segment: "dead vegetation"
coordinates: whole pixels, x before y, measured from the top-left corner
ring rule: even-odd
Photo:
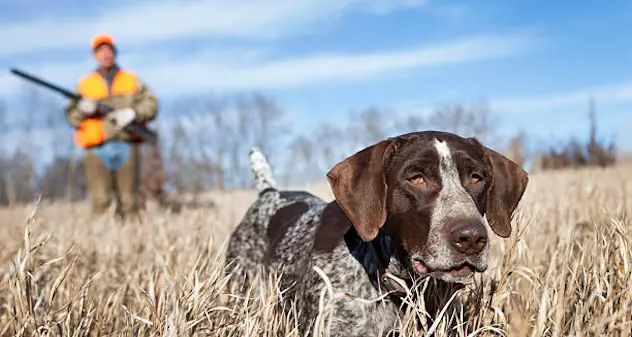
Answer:
[[[214,193],[208,196],[217,206],[209,209],[184,209],[178,214],[171,214],[149,207],[143,223],[122,225],[103,218],[89,224],[86,205],[37,204],[0,210],[2,245],[0,249],[0,336],[175,336],[198,335],[223,336],[297,336],[295,315],[284,315],[278,300],[284,295],[274,276],[262,275],[257,287],[244,297],[227,294],[224,286],[230,276],[222,272],[222,245],[254,196],[252,191]],[[490,268],[452,300],[451,304],[466,303],[463,310],[449,311],[436,323],[424,316],[423,302],[417,302],[395,329],[408,336],[424,336],[431,330],[438,336],[447,335],[448,321],[457,322],[456,336],[630,336],[632,329],[632,295],[630,233],[630,166],[616,166],[607,169],[596,168],[547,172],[534,175],[516,215],[514,231],[510,239],[493,238]],[[327,336],[328,308],[333,294],[325,292],[319,326],[320,336]],[[307,188],[328,200],[330,196],[325,184]],[[417,318],[427,323],[418,331],[414,323]],[[413,291],[420,291],[433,284],[423,283]]]
[[[606,167],[615,165],[617,161],[617,149],[614,142],[606,143],[605,141],[598,139],[597,117],[594,102],[591,97],[588,116],[589,118],[589,134],[587,140],[583,143],[576,139],[572,139],[557,148],[552,147],[540,155],[540,168],[544,170],[555,170],[567,168],[578,168],[590,166]]]

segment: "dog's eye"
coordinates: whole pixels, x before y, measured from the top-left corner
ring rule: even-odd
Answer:
[[[482,177],[481,176],[476,174],[472,174],[471,177],[471,181],[474,183],[480,183],[478,182],[482,181]]]
[[[407,180],[413,184],[419,184],[424,182],[424,178],[421,175],[417,174]]]

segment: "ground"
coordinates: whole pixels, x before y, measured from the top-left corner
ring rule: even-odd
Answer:
[[[261,276],[260,285],[246,298],[236,298],[226,294],[224,285],[229,277],[222,272],[222,253],[226,239],[255,195],[254,190],[225,193],[210,193],[207,197],[215,203],[214,208],[187,210],[174,216],[151,207],[142,224],[120,224],[107,219],[89,222],[87,204],[41,204],[0,209],[0,233],[3,243],[0,247],[0,335],[108,335],[143,336],[166,335],[271,336],[296,335],[293,317],[284,314],[276,304],[280,295],[273,276]],[[621,167],[534,174],[514,219],[514,231],[509,239],[493,238],[491,267],[458,295],[468,304],[469,326],[482,335],[537,336],[601,335],[630,336],[632,331],[631,222],[628,216],[631,209],[632,166]],[[412,318],[424,311],[418,302],[415,309],[397,326],[407,335],[424,335],[423,331],[413,331]],[[332,198],[325,183],[304,188],[326,199]],[[438,337],[446,334],[443,325],[447,317],[436,327],[423,327],[436,329]]]

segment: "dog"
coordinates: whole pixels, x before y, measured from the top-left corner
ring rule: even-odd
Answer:
[[[402,311],[397,293],[384,276],[388,273],[408,282],[429,277],[447,284],[461,284],[470,280],[473,274],[487,270],[490,249],[488,227],[498,236],[506,239],[512,233],[511,218],[528,185],[529,174],[515,163],[501,154],[483,145],[476,139],[439,131],[421,131],[384,139],[354,154],[335,165],[326,175],[335,200],[327,202],[305,191],[278,190],[270,167],[261,151],[255,147],[248,155],[259,195],[229,238],[226,259],[245,286],[259,268],[280,272],[282,289],[289,289],[284,298],[295,298],[301,332],[314,329],[314,319],[318,316],[320,295],[325,284],[317,269],[326,275],[334,291],[367,299],[380,298],[386,291],[393,290],[381,301],[365,301],[343,300],[335,302],[330,325],[332,334],[339,336],[374,336],[392,328]]]

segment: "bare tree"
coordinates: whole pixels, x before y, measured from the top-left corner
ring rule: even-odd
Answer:
[[[472,135],[485,144],[492,143],[498,141],[496,138],[496,133],[493,131],[497,129],[499,120],[492,110],[489,104],[486,100],[471,103],[469,110],[469,119],[472,123]]]
[[[45,166],[39,180],[40,189],[42,197],[52,201],[67,198],[71,201],[83,200],[87,195],[87,184],[81,162],[77,162],[71,157],[62,155],[54,158],[52,162]],[[80,166],[75,175],[68,175],[69,170],[74,166]]]
[[[7,106],[5,101],[0,98],[0,144],[3,144],[0,148],[0,155],[5,155],[6,153],[6,144],[5,135],[7,124],[6,118],[7,110]]]
[[[238,106],[250,112],[251,127],[250,130],[254,136],[254,143],[261,148],[264,153],[269,157],[273,157],[272,145],[279,140],[281,135],[286,131],[279,123],[284,114],[283,110],[276,101],[258,92],[255,92],[248,95],[244,101],[242,96],[240,96],[241,100],[238,101]]]
[[[15,196],[22,201],[33,198],[35,194],[36,179],[35,170],[35,155],[36,147],[34,135],[36,116],[43,112],[43,106],[40,94],[35,87],[28,86],[24,86],[20,94],[20,117],[22,118],[21,129],[23,135],[20,140],[13,158],[19,162],[21,172],[13,170],[13,174],[18,175],[22,178],[17,180],[15,176],[11,176],[12,185],[15,192]]]
[[[266,154],[273,167],[279,154],[274,150],[284,139],[284,135],[288,132],[287,123],[282,123],[285,112],[275,100],[258,92],[235,95],[234,100],[238,118],[235,136],[242,145],[239,150],[242,156],[248,153],[249,149],[253,146],[258,146]],[[239,170],[243,175],[248,174],[247,168],[232,168]],[[233,142],[233,151],[236,150],[236,144]],[[237,162],[234,157],[232,162]],[[250,185],[250,179],[248,179]]]
[[[173,124],[171,130],[171,136],[172,140],[169,151],[169,162],[168,171],[170,172],[169,179],[178,193],[184,193],[187,189],[186,175],[184,174],[185,168],[185,159],[186,157],[184,153],[186,148],[186,131],[180,119],[176,119]]]
[[[341,151],[344,147],[340,147],[344,140],[343,133],[341,129],[327,122],[325,122],[318,126],[314,134],[315,139],[318,139],[318,145],[319,151],[315,155],[319,157],[320,161],[319,168],[323,171],[330,169],[337,161],[341,159]]]
[[[593,98],[590,99],[588,116],[589,122],[589,136],[586,144],[582,144],[575,139],[572,139],[558,150],[552,148],[542,156],[542,169],[547,170],[552,170],[566,168],[574,168],[586,166],[596,166],[605,167],[613,165],[617,162],[617,154],[616,147],[613,141],[608,145],[598,140],[597,133],[598,135],[597,124],[596,111]]]
[[[350,131],[349,134],[353,136],[354,143],[352,147],[355,149],[366,146],[386,138],[392,131],[393,112],[374,106],[372,106],[357,112],[353,111],[349,113],[349,118],[351,122],[349,127]]]
[[[247,179],[249,173],[245,164],[247,160],[246,156],[247,152],[246,145],[249,138],[247,133],[248,129],[248,111],[242,109],[236,108],[234,114],[235,122],[234,131],[228,141],[228,150],[230,153],[231,175],[231,186],[245,186]]]
[[[399,134],[404,133],[421,131],[422,128],[425,123],[424,119],[421,115],[413,114],[409,114],[398,118],[396,122],[395,128]]]
[[[497,128],[498,120],[487,101],[483,100],[482,101],[474,102],[468,105],[458,104],[449,105],[436,109],[429,118],[429,123],[434,126],[443,131],[455,133],[462,136],[475,137],[483,143],[488,144],[497,141],[494,131]]]
[[[274,158],[274,151],[283,139],[284,127],[281,123],[284,112],[276,101],[260,93],[256,93],[194,95],[180,98],[172,108],[179,118],[169,131],[173,142],[168,145],[169,171],[174,173],[172,182],[179,193],[187,192],[194,193],[211,188],[224,189],[252,184],[247,163],[247,153],[252,146],[260,146],[272,162]]]
[[[302,181],[309,180],[312,176],[320,173],[314,162],[314,143],[305,136],[299,135],[290,143],[290,151],[291,155],[287,157],[287,162],[286,166],[290,169],[286,177],[286,183],[295,183]]]
[[[220,190],[224,190],[226,184],[225,169],[226,153],[228,150],[231,137],[232,129],[228,114],[229,104],[228,98],[224,96],[217,96],[211,95],[205,100],[204,104],[208,114],[211,118],[213,124],[211,132],[204,132],[210,135],[210,143],[205,145],[214,147],[215,157],[215,163],[216,187]],[[213,166],[209,161],[208,166]]]
[[[591,95],[589,102],[589,109],[588,113],[589,125],[589,135],[588,152],[589,160],[591,165],[597,165],[600,155],[601,149],[598,143],[597,138],[597,120],[594,99]]]
[[[213,184],[211,161],[207,143],[210,143],[208,129],[204,123],[204,102],[200,97],[192,96],[187,96],[179,99],[171,106],[172,114],[177,116],[170,126],[169,131],[172,141],[167,150],[169,158],[167,168],[168,178],[178,193],[192,193],[196,196],[200,192],[206,189]]]
[[[6,143],[5,139],[6,125],[6,110],[7,112],[6,103],[0,99],[0,144],[3,144],[0,148],[0,205],[9,205],[9,192],[8,177],[7,175],[9,162],[7,156],[5,147],[4,147]]]
[[[455,133],[461,135],[465,135],[473,132],[471,127],[474,123],[474,115],[464,106],[460,104],[453,104],[455,105],[444,106],[436,109],[429,119],[430,124],[431,124],[443,131]]]
[[[613,140],[609,145],[601,144],[597,138],[597,119],[594,98],[590,96],[589,107],[589,115],[588,113],[590,129],[589,134],[589,139],[587,147],[589,165],[604,167],[612,165],[616,162],[616,147]]]
[[[366,137],[367,143],[373,143],[387,137],[390,131],[389,123],[390,115],[389,111],[375,107],[370,107],[370,108],[363,110],[360,115],[360,119],[362,123],[362,130]]]
[[[524,165],[527,157],[526,148],[526,144],[527,136],[525,132],[521,131],[516,135],[509,140],[509,143],[507,153],[508,158],[509,158],[522,167]]]
[[[62,108],[54,99],[49,97],[42,100],[41,111],[35,112],[44,116],[45,129],[51,139],[47,144],[47,152],[52,156],[48,171],[39,180],[38,186],[43,196],[51,200],[61,198],[72,193],[67,188],[68,184],[72,181],[68,180],[68,172],[70,169],[70,159],[62,152],[65,146],[64,137],[60,137],[59,132],[60,119],[62,120],[61,114]]]
[[[33,199],[32,181],[28,180],[32,178],[32,157],[19,148],[17,148],[8,160],[9,163],[7,171],[10,185],[8,191],[9,204],[13,205],[30,201]]]

